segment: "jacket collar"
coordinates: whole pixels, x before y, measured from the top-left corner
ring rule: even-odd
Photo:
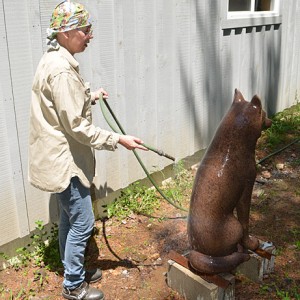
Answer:
[[[66,58],[70,64],[70,65],[76,69],[78,69],[79,65],[78,61],[74,58],[67,49],[61,46],[60,46],[58,50],[62,56]]]

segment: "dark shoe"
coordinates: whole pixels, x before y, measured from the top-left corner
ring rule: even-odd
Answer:
[[[62,292],[62,296],[67,299],[82,300],[103,300],[105,299],[104,295],[102,291],[89,286],[87,282],[83,282],[80,286],[76,288],[71,290],[67,288],[64,287]]]
[[[88,270],[86,272],[85,277],[85,281],[89,283],[94,283],[102,279],[102,273],[101,269],[96,268],[98,269]]]

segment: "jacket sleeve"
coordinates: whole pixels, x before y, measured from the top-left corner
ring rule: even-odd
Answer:
[[[52,89],[52,97],[55,108],[61,127],[61,131],[66,133],[79,142],[92,148],[99,150],[105,149],[108,150],[116,150],[120,135],[97,127],[92,124],[91,107],[91,96],[89,90],[85,87],[84,83],[70,72],[61,72],[54,77],[51,81]]]

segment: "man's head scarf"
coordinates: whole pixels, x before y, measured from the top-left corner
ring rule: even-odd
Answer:
[[[69,1],[71,0],[65,0],[56,6],[52,14],[52,17],[50,21],[50,26],[47,30],[47,39],[51,40],[55,39],[57,32],[64,32],[75,29],[92,25],[89,18],[89,14],[82,4]]]

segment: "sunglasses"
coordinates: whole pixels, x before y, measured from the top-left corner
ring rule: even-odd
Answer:
[[[90,25],[89,27],[77,28],[77,30],[83,32],[85,36],[90,35],[88,36],[92,36],[93,32],[93,30]]]

